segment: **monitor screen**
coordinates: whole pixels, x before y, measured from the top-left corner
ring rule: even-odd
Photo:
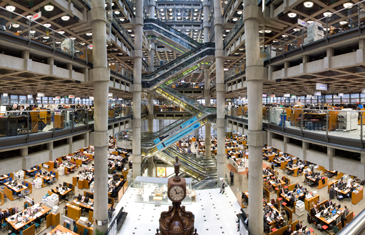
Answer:
[[[316,90],[325,91],[329,90],[328,89],[328,85],[323,83],[316,83]]]
[[[332,215],[335,215],[337,211],[336,210],[335,208],[332,212]]]

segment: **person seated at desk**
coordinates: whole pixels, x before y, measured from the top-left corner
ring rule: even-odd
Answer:
[[[328,178],[331,178],[337,175],[339,173],[337,171],[333,172],[329,171],[327,171],[327,174]]]
[[[291,228],[291,226],[287,226],[289,227],[283,232],[283,235],[291,235],[293,232]]]

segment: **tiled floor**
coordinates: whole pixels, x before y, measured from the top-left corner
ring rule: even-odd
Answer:
[[[194,202],[190,205],[186,205],[186,210],[194,213],[195,219],[195,227],[200,235],[236,234],[238,234],[236,221],[237,219],[236,214],[239,213],[240,208],[232,191],[228,187],[224,195],[219,193],[219,189],[197,190],[197,202]],[[160,212],[168,210],[168,205],[163,205],[157,207],[153,204],[142,203],[134,202],[134,196],[137,190],[133,188],[129,188],[123,197],[120,203],[128,214],[127,218],[118,234],[154,235],[159,225]]]

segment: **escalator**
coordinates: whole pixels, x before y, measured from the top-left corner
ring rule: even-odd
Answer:
[[[146,37],[151,40],[155,40],[181,53],[189,51],[195,48],[200,46],[200,43],[199,43],[188,36],[156,19],[144,19],[144,32],[146,33]]]
[[[199,104],[196,100],[189,98],[169,86],[179,81],[188,75],[200,69],[209,67],[215,53],[215,47],[214,43],[207,43],[201,44],[182,33],[168,26],[157,20],[149,19],[145,21],[144,28],[145,32],[153,32],[157,35],[181,45],[190,50],[181,56],[151,73],[142,76],[142,88],[146,91],[154,91],[161,96],[188,111],[191,115],[178,120],[157,132],[153,133],[142,133],[141,138],[142,156],[149,156],[156,155],[160,159],[169,164],[173,164],[176,157],[179,157],[182,171],[194,178],[200,180],[213,178],[217,175],[211,170],[215,167],[215,163],[211,159],[206,167],[205,165],[207,161],[201,161],[176,151],[175,143],[186,136],[205,125],[208,122],[214,122],[216,118],[216,109]]]

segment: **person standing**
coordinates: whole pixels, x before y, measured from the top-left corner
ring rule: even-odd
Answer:
[[[234,173],[232,169],[230,172],[231,184],[233,184],[234,180]]]
[[[223,179],[221,180],[222,182],[220,193],[224,194],[225,192],[225,188],[226,186],[224,180]]]

